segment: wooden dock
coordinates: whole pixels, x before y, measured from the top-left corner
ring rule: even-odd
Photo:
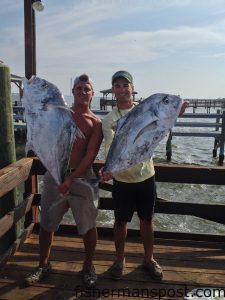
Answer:
[[[23,201],[0,218],[0,234],[1,244],[3,238],[14,229],[19,220],[25,217],[19,234],[15,237],[11,235],[11,243],[5,244],[6,248],[0,255],[0,299],[102,299],[106,298],[111,299],[170,299],[174,300],[183,299],[186,293],[196,288],[200,289],[207,287],[223,289],[225,274],[224,264],[225,260],[225,236],[219,235],[155,231],[155,256],[164,270],[164,279],[160,282],[155,282],[145,274],[140,266],[143,258],[143,251],[138,231],[130,229],[128,233],[128,241],[126,247],[126,269],[122,280],[118,282],[111,281],[108,275],[107,270],[114,260],[115,251],[113,241],[112,228],[98,228],[99,236],[94,262],[99,279],[96,288],[86,292],[82,286],[80,275],[84,253],[82,241],[77,234],[76,226],[61,224],[56,236],[51,257],[53,268],[52,274],[39,283],[27,288],[23,287],[23,278],[38,264],[38,238],[37,234],[39,227],[38,215],[40,202],[40,195],[38,190],[37,175],[44,175],[45,169],[37,158],[24,158],[0,170],[0,201],[6,201],[8,193],[18,185],[24,184]],[[191,184],[225,185],[225,167],[204,167],[188,165],[171,165],[155,164],[157,182],[175,182]],[[158,198],[156,204],[155,213],[173,214],[190,215],[213,221],[225,225],[225,204],[210,204],[198,203],[194,198],[192,203],[180,203]],[[99,210],[112,210],[112,198],[100,198]],[[102,190],[111,191],[113,186],[109,183],[99,185]],[[102,167],[104,162],[96,160],[94,167],[96,173]]]
[[[196,288],[208,287],[221,288],[224,286],[225,269],[224,268],[225,260],[224,243],[189,241],[169,240],[156,238],[155,241],[155,257],[162,267],[164,272],[164,279],[160,282],[155,282],[145,274],[140,265],[142,261],[143,249],[139,239],[130,237],[126,245],[126,268],[122,280],[116,282],[111,280],[108,275],[107,270],[114,260],[114,245],[112,241],[112,236],[104,237],[100,231],[100,236],[97,245],[94,263],[98,277],[98,282],[95,289],[86,292],[82,286],[80,275],[84,253],[82,240],[78,237],[74,237],[62,235],[57,235],[53,244],[51,259],[53,269],[51,274],[41,282],[31,287],[25,288],[23,285],[23,279],[25,275],[33,270],[37,264],[38,258],[38,236],[34,233],[27,239],[23,245],[8,262],[2,272],[0,280],[0,299],[15,299],[19,300],[32,299],[109,299],[157,299],[184,299],[185,294]]]

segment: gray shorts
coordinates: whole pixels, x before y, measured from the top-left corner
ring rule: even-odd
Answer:
[[[44,188],[41,199],[41,217],[40,224],[43,229],[48,232],[53,232],[57,231],[60,223],[65,213],[66,213],[70,207],[76,223],[78,232],[81,235],[83,235],[96,226],[96,222],[98,203],[98,188],[95,188],[87,181],[96,178],[92,170],[89,170],[84,178],[78,178],[74,179],[70,194],[65,196],[64,196],[58,192],[57,185],[52,177],[49,172],[46,172],[44,179]]]

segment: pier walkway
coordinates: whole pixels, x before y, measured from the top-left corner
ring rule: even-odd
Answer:
[[[155,257],[162,267],[164,271],[164,279],[160,282],[155,282],[144,273],[140,266],[142,259],[143,248],[138,239],[130,237],[126,245],[126,269],[122,280],[116,282],[109,279],[107,270],[114,260],[114,245],[112,241],[112,235],[103,238],[100,231],[94,263],[99,279],[96,288],[91,291],[84,292],[79,273],[82,267],[82,263],[84,255],[83,244],[81,238],[61,235],[56,236],[53,246],[51,258],[53,268],[52,273],[41,282],[31,287],[24,288],[23,283],[23,279],[26,274],[32,271],[37,264],[38,258],[38,238],[37,234],[33,234],[27,239],[23,245],[8,262],[1,273],[0,284],[0,299],[15,299],[20,300],[33,299],[52,299],[56,300],[73,299],[149,299],[169,299],[173,300],[184,299],[185,294],[196,288],[208,287],[221,288],[224,286],[225,271],[224,267],[225,263],[225,247],[223,243],[191,241],[168,240],[156,238],[155,243]]]

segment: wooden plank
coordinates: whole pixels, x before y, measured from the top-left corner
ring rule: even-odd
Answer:
[[[222,114],[212,113],[208,114],[202,113],[185,113],[180,117],[177,119],[188,118],[193,118],[206,119],[204,118],[209,119],[218,118],[222,118],[223,115]]]
[[[4,168],[0,169],[0,197],[1,197],[11,190],[25,181],[29,177],[33,162],[33,158],[24,158],[20,160],[12,164],[11,164]]]
[[[26,130],[27,127],[25,123],[20,123],[14,122],[14,129],[19,129]]]
[[[0,238],[15,224],[31,209],[32,202],[34,197],[34,195],[31,195],[28,197],[21,203],[15,208],[0,219]]]
[[[11,245],[7,251],[0,256],[0,268],[4,266],[7,262],[8,260],[15,252],[24,242],[26,239],[31,233],[33,229],[34,224],[32,223],[29,227],[24,230],[20,238],[19,238]]]
[[[177,258],[177,265],[175,259],[168,261],[165,266],[164,264],[166,260],[157,259],[163,269],[164,277],[163,282],[164,284],[175,283],[184,285],[193,282],[197,285],[205,285],[207,286],[212,285],[211,280],[212,276],[214,279],[213,286],[223,286],[224,281],[224,270],[218,270],[215,263],[212,273],[209,268],[199,266],[199,268],[193,267],[191,262],[188,264],[183,263],[182,258]],[[53,268],[52,274],[55,275],[61,274],[68,275],[76,275],[82,270],[83,262],[83,257],[78,257],[75,255],[71,258],[70,256],[67,261],[61,261],[59,256],[56,255],[51,261]],[[17,273],[21,271],[24,275],[21,279],[27,274],[34,270],[38,263],[37,256],[29,257],[26,262],[22,256],[17,258],[17,261],[8,263],[4,270],[4,276],[13,279],[17,277]],[[141,283],[154,282],[146,272],[141,268],[142,259],[139,257],[139,263],[126,263],[126,266],[124,270],[124,279],[129,280],[133,282],[137,281]],[[108,260],[102,260],[105,258],[97,254],[97,259],[93,261],[99,278],[109,279],[108,269],[113,264],[113,255],[109,256]],[[64,249],[64,260],[67,253]],[[130,259],[129,255],[126,255],[127,261]],[[54,278],[50,278],[50,283]]]
[[[225,249],[225,240],[222,241],[224,242],[220,242],[198,241],[200,240],[195,241],[189,240],[167,239],[155,238],[154,241],[155,247],[160,248],[165,248],[165,245],[166,246],[173,249],[178,249],[184,247],[188,249],[193,252],[193,248],[197,251],[203,249],[208,249],[206,250],[212,249],[214,250]],[[64,242],[68,242],[75,243],[78,245],[80,242],[83,246],[83,239],[78,235],[73,234],[72,236],[59,234],[56,232],[54,236],[54,241],[58,241],[62,244],[64,244]],[[128,233],[127,242],[129,245],[129,247],[140,247],[142,241],[140,235],[136,238],[129,237],[129,230],[131,229],[128,229]],[[112,239],[110,238],[102,238],[102,237],[98,239],[98,244],[103,245],[101,246],[112,244]],[[38,240],[38,234],[33,233],[26,241],[26,244],[31,244],[35,243],[35,240]]]
[[[173,214],[188,215],[197,217],[205,219],[216,222],[221,224],[225,224],[225,217],[224,219],[225,211],[225,205],[217,204],[210,204],[194,203],[174,202],[162,200],[158,197],[156,202],[155,209],[155,213]],[[109,210],[113,210],[114,206],[113,203],[112,198],[106,197],[101,197],[100,200],[99,209]]]
[[[225,240],[225,235],[203,234],[193,233],[181,232],[177,232],[159,231],[155,230],[154,235],[156,238],[167,239],[185,240],[192,241],[201,241],[220,242],[224,242]],[[77,230],[75,225],[62,224],[61,223],[57,232],[58,234],[62,234],[71,235],[73,236],[77,234]],[[111,227],[98,227],[98,234],[100,238],[106,238],[113,237],[113,228]],[[135,239],[140,236],[139,231],[140,230],[134,229],[129,229],[128,234],[129,238],[133,238]],[[34,229],[35,233],[39,232],[40,228],[39,223],[36,223]]]
[[[222,124],[220,123],[214,123],[198,122],[194,122],[188,121],[190,122],[177,122],[175,123],[175,127],[209,127],[218,128],[222,127]]]
[[[221,135],[221,133],[211,132],[180,132],[172,131],[172,136],[181,136],[188,137],[186,136],[199,137],[211,137],[219,139]]]
[[[56,283],[51,285],[46,282],[46,284],[41,284],[26,288],[24,288],[15,281],[7,279],[0,281],[0,285],[2,294],[4,300],[9,300],[14,299],[21,300],[32,299],[55,300],[94,299],[106,299],[110,300],[119,299],[123,300],[128,299],[132,300],[139,299],[155,299],[174,300],[183,299],[184,295],[196,287],[193,285],[188,287],[175,284],[169,286],[155,283],[147,283],[142,286],[132,283],[127,280],[116,282],[110,280],[99,278],[97,286],[91,290],[85,290],[81,282],[80,277],[76,275],[72,276],[59,275],[53,277]],[[172,297],[174,293],[175,297]]]
[[[184,242],[178,246],[175,241],[169,241],[165,244],[156,245],[156,258],[162,266],[164,271],[164,278],[162,282],[154,282],[148,276],[140,267],[142,259],[141,254],[143,250],[141,244],[137,243],[127,243],[126,248],[126,254],[127,260],[125,272],[123,278],[118,282],[110,280],[107,270],[114,260],[113,242],[109,240],[99,240],[96,253],[94,260],[95,267],[99,278],[95,291],[101,293],[96,297],[101,300],[102,292],[108,288],[109,292],[121,289],[117,296],[132,299],[148,297],[147,293],[151,288],[158,292],[151,299],[164,299],[183,299],[184,295],[183,293],[172,295],[172,291],[188,292],[195,288],[210,286],[216,288],[223,288],[225,272],[223,266],[225,257],[224,248],[220,247],[212,249],[213,243],[208,244],[211,248],[207,249],[207,243],[203,243],[195,242],[196,248],[189,245],[188,241]],[[37,265],[38,255],[38,235],[31,235],[24,245],[8,263],[1,274],[0,281],[1,292],[0,293],[0,298],[7,299],[13,299],[17,291],[19,296],[14,299],[30,299],[33,297],[50,299],[51,295],[60,297],[64,295],[70,296],[70,292],[74,294],[72,299],[83,299],[83,289],[80,274],[82,267],[84,254],[82,240],[80,237],[76,238],[70,238],[67,236],[56,236],[53,245],[51,258],[53,266],[53,270],[50,276],[32,287],[24,289],[22,285],[24,276],[31,271]],[[138,296],[132,297],[131,292],[135,289],[146,293]],[[89,294],[87,299],[91,299]]]
[[[156,181],[162,182],[181,183],[204,184],[225,185],[225,167],[221,166],[202,166],[178,164],[163,164],[155,163],[156,177]],[[32,174],[43,175],[46,171],[40,161],[36,158],[33,163]],[[104,160],[95,160],[93,167],[97,175],[100,168],[104,166]],[[110,184],[100,184],[100,187],[105,187],[110,191],[111,189]]]
[[[225,261],[225,257],[223,253],[224,249],[213,250],[205,249],[192,251],[183,247],[175,249],[169,247],[159,248],[155,245],[154,250],[154,256],[163,268],[163,270],[172,271],[187,271],[195,273],[199,273],[199,270],[206,272],[211,275],[216,274],[221,274],[225,275],[224,265]],[[61,243],[56,243],[54,240],[50,258],[52,262],[60,261],[61,266],[57,265],[57,269],[65,269],[67,264],[71,264],[71,268],[81,268],[84,260],[84,245],[80,244],[77,248],[77,243],[73,249],[73,245],[65,242],[65,246]],[[28,268],[34,267],[38,264],[39,256],[39,246],[38,242],[33,244],[28,244],[24,245],[22,250],[17,252],[11,260],[10,263],[16,265],[20,268],[24,267]],[[115,247],[113,244],[109,245],[103,245],[98,242],[93,260],[94,264],[110,267],[115,256]],[[140,243],[140,247],[131,247],[127,243],[125,248],[126,256],[126,266],[127,270],[139,267],[143,261],[143,248]]]
[[[156,181],[164,182],[177,183],[183,183],[202,184],[225,185],[225,167],[219,166],[212,167],[206,166],[187,165],[163,164],[155,164],[156,177]]]
[[[164,271],[163,284],[176,284],[187,285],[194,283],[201,286],[208,286],[223,287],[224,283],[224,273],[215,272],[210,274],[207,269],[200,269],[193,272],[190,267],[185,268],[184,267],[182,271],[177,268],[164,269],[164,266],[162,265]],[[60,288],[61,284],[57,282],[53,282],[56,281],[54,277],[56,277],[60,274],[69,275],[75,277],[82,270],[83,260],[78,261],[74,260],[67,262],[61,262],[58,260],[52,262],[53,269],[50,277],[46,278],[45,283],[52,284],[50,285],[57,284]],[[152,283],[155,281],[151,279],[150,275],[145,272],[140,265],[135,265],[130,267],[126,267],[124,270],[123,280],[128,280],[134,284],[135,282],[139,282],[139,286],[143,286],[147,283]],[[4,272],[4,276],[14,279],[17,278],[17,274],[23,271],[23,275],[22,279],[29,273],[33,271],[37,265],[36,259],[33,263],[33,260],[26,264],[19,262],[16,264],[11,264],[5,268]],[[99,278],[109,279],[108,268],[112,265],[113,261],[112,258],[106,266],[98,261],[94,261],[96,272]],[[211,281],[213,276],[213,282]]]
[[[221,166],[198,166],[194,165],[176,164],[163,164],[155,163],[156,177],[156,181],[162,182],[181,183],[204,184],[225,185],[225,167]],[[93,165],[96,173],[98,173],[99,169],[104,166],[104,161],[100,160],[96,160]]]

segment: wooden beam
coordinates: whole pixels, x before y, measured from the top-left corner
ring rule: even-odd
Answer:
[[[156,176],[156,181],[163,182],[183,183],[202,184],[225,185],[225,167],[195,166],[197,165],[186,165],[164,164],[155,164]]]
[[[31,195],[28,197],[19,205],[0,219],[0,238],[15,224],[31,209],[31,207],[34,197],[34,195]]]
[[[6,264],[8,260],[15,252],[24,242],[29,235],[31,234],[34,227],[34,223],[32,223],[25,231],[24,230],[22,234],[9,248],[8,250],[3,253],[0,257],[0,268],[1,268]]]
[[[33,158],[24,158],[14,163],[9,165],[4,168],[0,169],[0,197],[1,197],[14,188],[22,183],[27,180],[30,174],[33,162]]]
[[[206,241],[222,243],[224,244],[225,239],[225,235],[200,234],[194,233],[176,232],[156,231],[158,230],[154,231],[154,237],[156,238],[171,239],[175,239],[180,241],[185,240]],[[58,231],[57,230],[56,235],[62,235],[70,236],[70,235],[74,236],[78,234],[76,225],[66,224],[60,224]],[[112,238],[113,236],[113,228],[111,227],[97,227],[99,238]],[[139,229],[131,229],[131,227],[128,231],[128,238],[133,237],[134,237],[136,242],[138,237],[140,238],[140,233]],[[34,232],[37,233],[40,231],[40,224],[36,223],[34,227]]]
[[[225,211],[225,205],[215,204],[190,203],[178,202],[172,202],[168,200],[160,198],[157,198],[155,209],[155,213],[173,214],[184,215],[188,215],[197,217],[201,218],[222,224],[225,224],[225,217],[224,219]],[[100,197],[99,209],[106,210],[112,210],[114,209],[112,197]],[[37,206],[40,205],[41,194],[36,194],[34,198],[33,204]]]
[[[225,185],[225,167],[219,166],[204,166],[188,165],[180,164],[182,165],[174,164],[161,164],[155,163],[156,177],[156,181],[161,182],[181,183],[202,184]],[[36,158],[34,162],[32,170],[32,174],[43,175],[46,171],[40,161]],[[98,171],[104,166],[104,160],[96,160],[93,165],[94,170],[97,175]],[[106,190],[110,189],[109,183],[105,183],[104,185]],[[100,184],[101,188],[103,188],[103,184]]]
[[[178,164],[162,164],[154,163],[156,174],[156,181],[160,182],[183,183],[202,184],[225,185],[225,167],[217,166],[202,166]],[[95,161],[93,167],[97,175],[100,168],[104,166],[104,161],[100,160],[99,161]]]

